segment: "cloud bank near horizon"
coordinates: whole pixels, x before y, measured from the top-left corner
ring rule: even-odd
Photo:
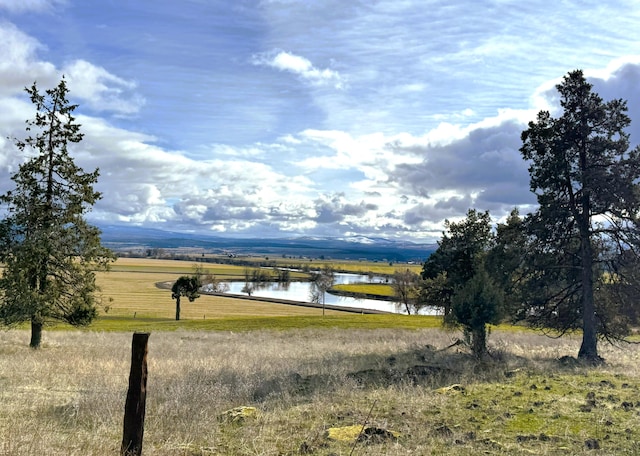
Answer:
[[[87,170],[100,168],[101,176],[97,188],[104,196],[89,216],[93,223],[138,225],[171,230],[235,236],[277,237],[301,235],[338,236],[362,235],[431,242],[440,236],[444,220],[461,218],[470,207],[490,211],[496,221],[516,207],[526,214],[536,202],[529,190],[527,166],[519,154],[521,132],[540,109],[553,109],[558,104],[554,86],[569,69],[557,65],[518,88],[506,86],[491,93],[470,93],[467,105],[436,100],[434,109],[425,109],[424,96],[432,92],[434,83],[412,60],[418,56],[430,65],[439,59],[476,59],[489,80],[496,77],[481,60],[512,55],[511,45],[494,39],[495,31],[473,30],[482,44],[465,50],[461,44],[469,31],[448,29],[450,50],[430,50],[427,37],[421,35],[409,11],[394,2],[382,2],[371,11],[357,7],[331,13],[306,11],[291,2],[247,2],[233,11],[225,34],[239,33],[242,43],[206,56],[213,60],[210,67],[199,61],[176,63],[168,68],[142,48],[97,52],[98,45],[88,38],[81,53],[65,41],[49,43],[26,25],[26,13],[72,20],[79,30],[91,25],[98,34],[114,26],[95,17],[91,23],[76,2],[33,0],[18,8],[0,0],[7,16],[0,21],[0,51],[5,55],[0,71],[0,193],[10,189],[10,176],[23,160],[8,138],[25,136],[24,122],[35,114],[22,89],[35,80],[42,89],[54,86],[63,74],[68,81],[72,101],[79,104],[77,118],[86,137],[73,151],[76,161]],[[601,65],[584,71],[603,99],[622,98],[628,100],[632,143],[640,142],[640,104],[634,97],[640,86],[640,57],[622,53],[627,48],[619,44],[620,56],[601,56]],[[200,39],[198,22],[186,24],[183,50],[195,45],[188,38]],[[438,91],[449,91],[453,97],[466,93],[464,89],[442,82]],[[392,37],[384,41],[382,14],[391,18]],[[152,43],[155,31],[153,24],[141,24],[146,38]],[[492,96],[493,113],[488,115],[484,104],[472,104]],[[124,51],[141,60],[136,69]],[[453,80],[469,76],[455,74],[455,64],[450,69]],[[509,73],[508,82],[515,85],[518,73]],[[299,41],[306,31],[310,42]],[[282,21],[292,15],[300,21]],[[382,61],[375,65],[371,53]],[[227,35],[214,38],[225,43]]]

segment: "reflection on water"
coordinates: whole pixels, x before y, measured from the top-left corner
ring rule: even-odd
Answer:
[[[282,299],[295,301],[310,302],[311,282],[262,282],[253,284],[254,288],[251,296]],[[345,297],[326,293],[325,298],[325,304],[330,305],[370,309],[389,312],[400,313],[405,313],[403,309],[399,309],[396,303],[381,300],[369,299],[359,299],[351,297]],[[371,278],[365,275],[336,273],[336,284],[372,282],[384,283],[386,279],[382,277],[377,277]],[[245,286],[245,281],[239,282],[227,282],[229,288],[227,292],[231,294],[246,295],[243,289]]]

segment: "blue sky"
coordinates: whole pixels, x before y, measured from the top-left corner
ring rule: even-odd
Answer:
[[[78,163],[88,170],[100,167],[103,198],[88,216],[96,224],[127,224],[227,236],[372,236],[430,242],[439,237],[445,220],[463,216],[470,207],[490,211],[497,222],[516,206],[525,214],[535,201],[529,190],[527,166],[519,156],[520,134],[539,109],[555,109],[554,84],[569,71],[581,67],[604,99],[623,97],[629,101],[632,143],[640,139],[640,6],[636,1],[388,0],[373,1],[223,0],[100,0],[0,0],[0,137],[24,137],[24,121],[34,115],[22,89],[36,80],[43,89],[55,85],[63,73],[68,81],[86,139],[73,151]],[[0,192],[8,190],[11,176],[22,159],[9,141],[0,138]]]

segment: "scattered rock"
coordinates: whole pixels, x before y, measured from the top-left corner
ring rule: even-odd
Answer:
[[[516,440],[518,443],[522,443],[530,441],[537,440],[538,437],[534,435],[518,435],[516,436]]]
[[[516,376],[520,371],[521,373],[521,369],[517,368],[519,369],[509,370],[511,371],[506,371],[504,374],[506,378],[512,378]]]
[[[383,443],[386,441],[393,441],[397,439],[398,433],[381,428],[375,427],[365,427],[362,433],[358,436],[357,441],[360,443],[372,444]]]
[[[450,438],[453,436],[453,432],[449,427],[445,425],[441,425],[433,429],[432,434],[437,437],[446,438]]]
[[[621,406],[623,410],[628,411],[635,407],[634,406],[633,402],[629,402],[625,401],[626,402],[622,402]]]
[[[585,442],[585,448],[588,450],[596,450],[600,449],[600,445],[598,440],[596,439],[587,439]]]

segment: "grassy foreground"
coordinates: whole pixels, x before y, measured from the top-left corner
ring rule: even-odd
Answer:
[[[149,374],[144,455],[161,455],[418,455],[535,454],[544,455],[603,454],[640,454],[640,370],[640,350],[635,346],[618,349],[605,345],[602,351],[609,364],[596,370],[558,359],[565,355],[576,355],[578,339],[552,340],[539,335],[495,330],[490,337],[495,360],[479,365],[456,347],[448,348],[456,334],[436,329],[338,329],[327,328],[280,331],[156,331],[151,334],[149,349]],[[28,350],[28,331],[17,330],[0,333],[0,455],[90,455],[118,454],[130,359],[131,333],[61,331],[47,332],[43,350]],[[243,419],[233,419],[223,412],[239,406],[255,407],[255,413]],[[381,435],[354,441],[364,423]]]
[[[603,345],[600,352],[608,361],[604,367],[588,368],[564,357],[577,354],[579,338],[552,339],[510,327],[493,327],[490,341],[493,360],[478,365],[461,346],[452,345],[459,334],[441,330],[439,318],[395,315],[358,315],[329,311],[324,319],[318,309],[209,296],[184,304],[181,322],[173,320],[175,305],[167,290],[157,289],[155,282],[175,280],[179,275],[192,273],[191,262],[143,262],[132,260],[115,263],[113,272],[98,276],[109,309],[86,331],[69,331],[67,327],[47,328],[42,350],[30,351],[28,330],[0,331],[0,455],[118,455],[128,381],[132,331],[150,331],[148,388],[144,454],[153,456],[252,455],[276,456],[537,454],[542,455],[640,455],[640,347],[633,345],[619,348]],[[244,418],[224,413],[241,405],[251,412]]]

